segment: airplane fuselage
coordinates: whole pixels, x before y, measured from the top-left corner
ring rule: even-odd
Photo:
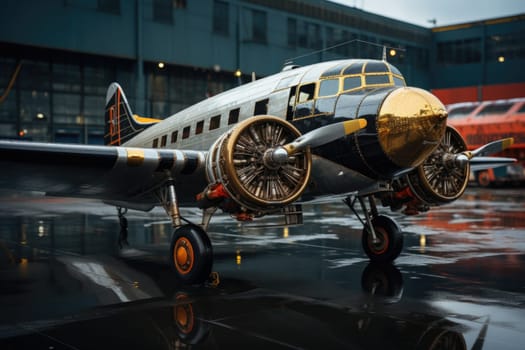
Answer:
[[[145,130],[124,144],[124,146],[137,147],[208,150],[214,141],[239,122],[258,115],[271,115],[289,121],[303,134],[320,127],[350,119],[365,118],[368,125],[364,130],[312,150],[314,157],[319,156],[322,168],[324,163],[343,176],[336,182],[330,175],[330,183],[324,183],[322,176],[314,180],[310,190],[317,195],[349,192],[380,179],[391,179],[399,174],[420,164],[435,148],[443,136],[446,118],[445,109],[438,99],[424,90],[406,87],[403,76],[396,68],[387,62],[375,60],[341,60],[321,63],[305,67],[290,69],[219,94],[177,113]]]

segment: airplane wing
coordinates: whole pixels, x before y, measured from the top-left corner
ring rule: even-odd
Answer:
[[[117,202],[136,203],[137,209],[148,210],[158,202],[154,195],[154,190],[161,186],[168,178],[170,174],[175,177],[180,189],[180,200],[194,200],[194,195],[206,185],[204,170],[205,152],[184,150],[158,149],[85,145],[74,145],[10,141],[0,141],[0,188],[44,192],[48,195],[93,198]],[[189,175],[192,181],[187,181]],[[186,185],[191,183],[190,188]]]

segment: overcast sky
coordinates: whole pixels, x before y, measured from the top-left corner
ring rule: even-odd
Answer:
[[[434,25],[428,21],[435,18],[438,26],[460,23],[492,18],[521,14],[525,14],[525,0],[330,0],[332,1],[342,3],[348,6],[356,7],[362,10],[405,21],[411,23],[427,27],[431,27]]]

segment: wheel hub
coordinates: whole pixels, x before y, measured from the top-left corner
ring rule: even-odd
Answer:
[[[380,228],[375,228],[376,235],[376,239],[374,240],[370,234],[369,241],[368,240],[370,249],[376,253],[377,254],[381,254],[385,252],[388,248],[388,235]]]
[[[176,244],[176,248],[174,254],[177,270],[182,273],[188,273],[191,269],[193,265],[194,255],[193,249],[190,242],[186,240],[186,239],[182,237],[177,240]]]

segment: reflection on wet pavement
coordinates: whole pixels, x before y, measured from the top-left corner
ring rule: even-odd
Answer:
[[[394,265],[371,265],[361,249],[361,223],[351,215],[344,204],[325,204],[305,208],[304,225],[295,227],[275,227],[270,217],[257,225],[239,225],[226,216],[217,216],[211,221],[210,234],[214,248],[214,270],[220,273],[220,286],[184,287],[173,280],[166,257],[171,233],[170,225],[161,209],[148,213],[129,211],[128,216],[130,246],[120,250],[117,245],[119,226],[115,209],[93,201],[3,194],[0,203],[0,348],[90,349],[95,348],[157,348],[176,349],[191,345],[196,348],[249,347],[283,348],[446,349],[521,349],[525,339],[525,192],[518,190],[491,190],[469,189],[464,197],[451,205],[435,209],[424,215],[409,217],[393,213],[405,231],[405,249]],[[191,209],[182,212],[187,219],[199,221],[199,210]]]

